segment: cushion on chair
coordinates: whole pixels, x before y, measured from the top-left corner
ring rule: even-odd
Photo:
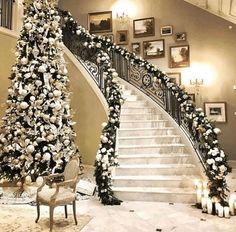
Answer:
[[[76,196],[76,194],[70,188],[66,188],[60,187],[59,190],[58,195],[57,193],[55,204],[58,205],[64,205],[70,203],[75,200]],[[50,203],[51,196],[55,193],[56,189],[54,188],[43,188],[42,191],[38,192],[38,201],[43,204],[49,205]]]

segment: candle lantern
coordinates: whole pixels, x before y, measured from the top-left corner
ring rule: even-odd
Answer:
[[[207,212],[207,198],[206,197],[202,197],[201,200],[201,204],[203,212]]]
[[[202,195],[202,191],[203,190],[199,189],[197,191],[197,203],[200,204],[201,202]]]
[[[231,195],[229,199],[229,207],[230,213],[232,216],[235,215],[235,205],[236,201],[235,200],[235,196],[233,195]]]
[[[219,203],[218,210],[218,215],[219,217],[223,217],[224,213],[224,210],[223,205],[222,207]]]
[[[224,217],[226,218],[230,218],[230,214],[229,207],[225,206],[224,209]]]
[[[211,199],[209,198],[207,198],[207,212],[208,214],[212,214],[212,206],[213,204]]]

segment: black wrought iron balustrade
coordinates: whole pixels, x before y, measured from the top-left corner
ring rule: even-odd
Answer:
[[[191,100],[191,98],[181,87],[170,81],[169,77],[147,61],[138,57],[133,53],[128,52],[128,50],[115,45],[104,37],[91,35],[83,28],[74,21],[70,14],[64,14],[67,19],[71,20],[70,28],[63,27],[64,41],[65,44],[77,58],[93,77],[103,93],[106,96],[103,77],[103,67],[97,61],[97,52],[102,51],[107,53],[110,57],[112,67],[116,70],[120,77],[142,91],[170,114],[187,135],[194,147],[201,163],[210,181],[210,196],[217,196],[220,201],[224,203],[226,184],[225,177],[230,170],[227,162],[227,158],[218,144],[216,129],[207,119],[202,111],[197,109]],[[214,156],[210,154],[213,150],[223,158],[217,164],[217,169],[213,169],[212,165],[206,162]],[[90,43],[100,44],[99,48],[86,46],[85,43],[92,44]],[[220,167],[222,165],[226,168],[221,170]],[[75,35],[78,30],[80,35]]]
[[[73,33],[72,32],[68,27],[63,27],[63,41],[65,45],[73,54],[76,58],[83,66],[88,72],[98,86],[104,95],[105,92],[103,74],[103,66],[97,63],[97,58],[96,54],[98,53],[98,50],[93,48],[89,48],[84,45],[85,41],[82,41],[77,39],[77,35]]]

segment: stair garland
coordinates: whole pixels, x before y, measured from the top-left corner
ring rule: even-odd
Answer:
[[[206,174],[209,180],[208,185],[210,191],[208,196],[211,198],[216,198],[219,203],[223,205],[227,205],[226,198],[228,189],[225,177],[231,170],[228,164],[226,155],[220,146],[217,138],[220,131],[219,129],[214,127],[206,117],[202,109],[200,108],[196,108],[191,100],[191,98],[184,89],[172,82],[167,75],[152,64],[130,52],[125,48],[123,48],[111,42],[109,38],[101,36],[90,35],[86,29],[76,23],[69,12],[63,12],[65,21],[70,24],[70,27],[73,32],[78,35],[78,39],[86,42],[89,48],[95,47],[100,51],[113,51],[126,59],[133,65],[144,68],[148,73],[153,75],[152,84],[165,85],[177,99],[179,103],[183,119],[182,120],[187,127],[191,136],[202,156],[205,166]],[[110,89],[115,88],[115,90],[109,93],[109,97],[107,98],[110,109],[113,107],[109,115],[109,120],[108,124],[104,125],[103,134],[101,137],[101,141],[100,148],[97,154],[95,163],[96,167],[95,175],[99,191],[99,196],[104,204],[113,204],[113,193],[110,188],[111,180],[110,176],[111,172],[110,167],[117,165],[115,150],[115,132],[119,125],[119,115],[120,107],[119,96],[122,102],[123,101],[117,84],[112,82],[113,71],[108,68],[107,71],[107,84]],[[106,62],[108,67],[110,66],[110,62],[108,58],[104,58],[101,52],[97,60]],[[114,124],[110,119],[117,120]],[[118,111],[113,112],[113,108]],[[104,169],[100,167],[104,164]],[[117,117],[113,115],[117,113]],[[107,153],[109,158],[107,159]]]

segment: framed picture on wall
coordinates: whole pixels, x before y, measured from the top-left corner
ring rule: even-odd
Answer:
[[[212,121],[224,123],[227,121],[226,116],[226,102],[206,102],[205,101],[204,106],[205,113],[208,119]]]
[[[179,32],[181,33],[176,33],[175,36],[175,41],[177,42],[186,41],[187,39],[187,33],[185,32]]]
[[[189,67],[190,63],[190,56],[189,45],[181,45],[179,46],[171,46],[170,49],[170,60],[169,64],[170,68],[180,68]]]
[[[188,93],[188,94],[191,98],[192,101],[195,102],[195,93]]]
[[[151,18],[145,18],[133,20],[133,34],[134,38],[149,36],[154,36],[155,34],[155,21],[154,17],[149,17]]]
[[[119,30],[118,32],[117,30],[116,37],[116,43],[119,45],[124,45],[128,44],[128,30]]]
[[[114,42],[114,35],[112,34],[103,34],[104,37],[106,37],[106,39],[110,39],[110,42]]]
[[[141,51],[141,47],[139,42],[134,42],[136,43],[131,43],[131,51],[137,55],[139,55]]]
[[[181,73],[179,72],[169,72],[171,73],[166,73],[168,77],[169,77],[172,82],[178,85],[181,85]]]
[[[164,39],[161,39],[159,40],[143,41],[143,57],[146,59],[157,58],[161,58],[165,56],[165,50]]]
[[[99,12],[89,13],[88,16],[88,29],[90,32],[91,33],[97,33],[112,32],[112,11],[107,11],[103,12]]]
[[[169,26],[165,26],[161,27],[161,36],[167,36],[172,35],[173,31],[173,26],[167,25]]]

